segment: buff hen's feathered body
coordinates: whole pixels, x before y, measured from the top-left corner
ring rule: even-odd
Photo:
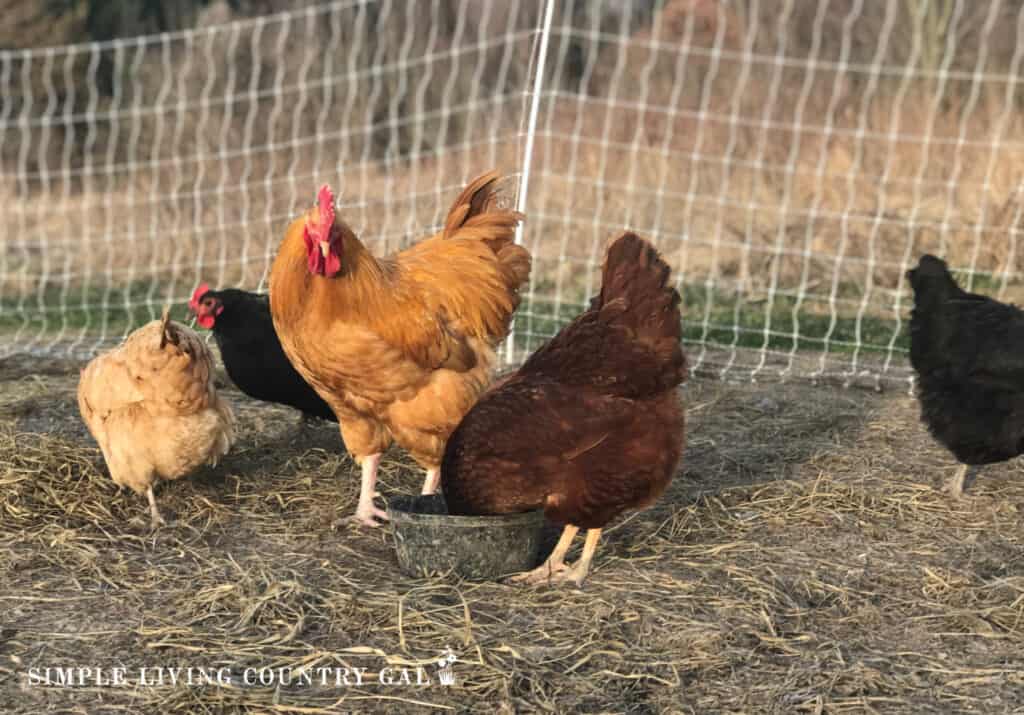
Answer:
[[[530,274],[530,254],[513,240],[521,215],[497,206],[497,174],[492,172],[473,180],[452,204],[442,232],[383,259],[372,255],[347,225],[335,218],[333,196],[326,185],[319,193],[318,205],[292,223],[276,257],[270,277],[271,309],[274,325],[288,359],[336,413],[345,445],[363,469],[357,518],[369,526],[385,514],[372,503],[380,455],[394,440],[428,471],[423,493],[432,493],[438,486],[440,461],[447,438],[491,381],[495,347],[506,335],[519,299],[518,290]]]
[[[214,384],[212,355],[198,335],[186,326],[170,320],[166,312],[161,320],[155,320],[133,332],[119,347],[93,359],[82,371],[78,387],[78,402],[82,418],[99,445],[114,483],[148,496],[154,526],[163,522],[155,503],[153,487],[157,479],[174,480],[188,475],[203,464],[213,464],[230,449],[234,439],[234,416],[229,406],[218,394]]]

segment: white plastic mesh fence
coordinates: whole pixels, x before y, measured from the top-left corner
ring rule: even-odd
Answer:
[[[903,272],[925,251],[946,256],[967,286],[1010,301],[1020,297],[1023,134],[1021,76],[1024,5],[1008,0],[915,0],[880,4],[864,0],[551,0],[476,2],[472,0],[350,0],[175,34],[40,50],[0,53],[0,198],[4,199],[0,260],[0,355],[22,350],[89,354],[156,314],[167,300],[181,304],[199,281],[261,290],[284,227],[324,180],[339,188],[343,215],[376,251],[394,250],[430,232],[466,179],[492,167],[529,180],[523,240],[534,255],[534,271],[515,325],[516,362],[579,311],[595,291],[605,242],[627,226],[653,239],[671,262],[683,296],[690,363],[700,372],[739,378],[833,378],[877,384],[908,379],[906,323],[911,300]],[[547,52],[537,77],[539,48],[546,38]]]
[[[288,221],[311,204],[321,182],[334,185],[344,217],[378,253],[396,250],[440,225],[446,208],[468,179],[494,165],[510,166],[513,194],[523,106],[536,30],[535,8],[461,1],[349,0],[185,32],[49,49],[0,53],[0,144],[5,170],[0,183],[3,200],[0,325],[4,330],[3,354],[21,350],[91,354],[157,315],[167,301],[181,307],[199,282],[264,291],[269,268]]]

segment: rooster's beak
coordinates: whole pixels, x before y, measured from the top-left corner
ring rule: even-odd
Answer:
[[[329,243],[325,241],[320,241],[319,244],[320,250],[323,257],[326,258],[328,254],[329,250]]]

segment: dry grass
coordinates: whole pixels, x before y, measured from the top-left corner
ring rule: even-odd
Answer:
[[[954,466],[917,424],[915,403],[908,395],[695,381],[688,386],[689,439],[683,468],[658,506],[614,525],[597,556],[596,569],[583,590],[406,578],[398,574],[388,535],[339,523],[354,507],[358,478],[330,426],[298,435],[295,415],[227,392],[241,419],[239,445],[219,468],[162,488],[157,497],[175,523],[149,535],[142,500],[116,490],[75,412],[73,365],[13,358],[0,366],[0,708],[7,712],[316,712],[402,710],[600,712],[1015,712],[1023,709],[1024,563],[1021,559],[1024,482],[1018,462],[986,469],[963,502],[951,503],[938,488]],[[78,665],[253,667],[349,665],[378,669],[434,659],[445,646],[457,652],[456,686],[261,687],[28,688],[27,668]],[[383,493],[414,492],[421,480],[399,453],[385,461]]]

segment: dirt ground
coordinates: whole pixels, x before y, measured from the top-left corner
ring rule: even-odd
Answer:
[[[7,713],[283,713],[431,711],[548,712],[916,712],[1024,712],[1024,578],[1021,463],[1013,462],[983,470],[962,501],[952,501],[940,488],[956,466],[918,424],[916,404],[905,390],[879,393],[802,384],[734,384],[698,379],[687,385],[688,443],[681,471],[656,507],[623,519],[606,533],[584,589],[409,579],[398,573],[389,533],[358,528],[343,519],[354,510],[359,478],[331,425],[301,428],[296,413],[254,402],[228,388],[242,430],[237,446],[220,466],[157,490],[170,526],[150,534],[144,500],[116,489],[76,412],[76,365],[17,356],[0,364],[0,711]],[[127,684],[45,685],[44,668],[126,667]],[[333,668],[327,681],[247,685],[246,668]],[[381,490],[385,495],[417,492],[422,478],[396,450],[384,463]],[[194,667],[194,682],[139,682],[139,668]],[[446,647],[456,655],[453,685],[438,683],[436,660]],[[335,680],[345,668],[365,668],[363,684]],[[233,677],[218,684],[211,674],[220,669]]]

